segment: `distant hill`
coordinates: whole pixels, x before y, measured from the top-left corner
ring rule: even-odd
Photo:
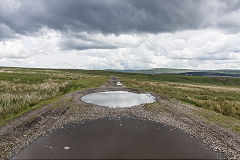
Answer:
[[[181,73],[192,72],[197,72],[198,70],[183,69],[179,69],[165,68],[152,68],[154,69],[138,70],[114,70],[110,69],[107,71],[116,71],[120,72],[135,73],[149,74],[153,74],[168,73],[177,74]]]
[[[240,73],[232,72],[224,72],[213,71],[209,72],[192,72],[180,73],[180,75],[196,76],[205,76],[220,77],[233,77],[240,78]]]
[[[132,73],[149,74],[164,74],[162,73],[171,74],[190,75],[193,76],[223,76],[236,77],[240,77],[240,70],[225,69],[221,70],[200,70],[182,69],[164,68],[152,68],[154,69],[138,70],[118,70],[108,69],[108,71],[124,72],[128,73]]]
[[[232,74],[240,74],[240,70],[236,70],[227,69],[223,70],[206,70],[205,72],[219,73]]]

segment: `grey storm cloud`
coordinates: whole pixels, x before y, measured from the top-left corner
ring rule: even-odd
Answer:
[[[185,0],[33,0],[21,0],[17,1],[11,0],[2,0],[0,7],[0,38],[6,38],[17,33],[20,34],[26,34],[38,31],[41,27],[46,27],[64,32],[74,31],[75,32],[84,31],[92,33],[100,32],[106,34],[111,33],[115,34],[130,33],[140,33],[138,32],[149,33],[172,32],[183,30],[213,27],[219,27],[228,30],[239,28],[240,24],[237,24],[232,13],[238,12],[240,7],[240,1],[236,0],[227,1]]]
[[[0,39],[9,38],[13,36],[14,34],[14,33],[8,26],[4,24],[0,24]]]
[[[66,50],[80,50],[97,49],[116,49],[121,47],[120,45],[107,43],[97,39],[95,37],[91,37],[88,35],[87,35],[68,33],[68,34],[64,36],[60,43],[61,49]]]
[[[120,48],[119,46],[115,45],[111,45],[100,43],[101,44],[97,43],[92,43],[92,42],[89,44],[79,43],[75,41],[72,39],[67,39],[69,40],[65,39],[67,40],[62,41],[60,46],[61,46],[62,49],[67,50],[81,50],[96,49],[115,49]]]

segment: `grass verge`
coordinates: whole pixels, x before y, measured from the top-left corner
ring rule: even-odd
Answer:
[[[61,99],[63,95],[77,90],[97,87],[102,85],[108,80],[107,76],[88,75],[76,73],[67,73],[58,71],[46,70],[43,71],[31,69],[31,70],[26,69],[20,71],[15,69],[13,70],[8,69],[7,72],[1,72],[2,77],[0,77],[0,124],[1,126],[25,113],[30,111],[55,102]]]
[[[172,115],[176,115],[184,117],[189,117],[194,119],[198,119],[203,121],[209,124],[213,124],[217,126],[221,126],[222,127],[227,128],[235,132],[240,133],[240,120],[227,116],[222,115],[213,111],[210,111],[206,109],[193,109],[187,108],[183,109],[178,107],[172,103],[168,101],[168,103],[166,102],[158,102],[145,105],[145,107],[144,109],[155,113],[157,114],[161,113],[165,113],[164,112]],[[180,107],[186,107],[184,105]]]
[[[214,111],[223,115],[232,117],[240,120],[240,88],[229,86],[221,86],[201,84],[186,83],[172,82],[162,82],[164,81],[158,82],[149,80],[122,78],[126,86],[137,89],[141,89],[159,94],[164,95],[169,97],[191,105],[210,110]]]

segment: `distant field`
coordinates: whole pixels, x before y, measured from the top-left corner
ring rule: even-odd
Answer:
[[[115,75],[118,75],[122,77],[125,77],[133,79],[144,80],[149,81],[153,81],[160,82],[158,81],[172,82],[187,83],[194,84],[192,83],[203,84],[212,85],[225,86],[240,87],[240,80],[239,78],[221,77],[215,77],[197,76],[189,76],[183,75],[165,74],[130,74],[132,73],[119,74],[119,73]]]
[[[116,71],[120,72],[135,73],[150,74],[168,73],[176,74],[180,73],[193,72],[197,72],[198,70],[183,69],[179,69],[165,68],[152,68],[154,69],[138,70],[108,70],[111,71]]]
[[[187,74],[188,72],[192,74],[196,73],[197,74],[201,73],[203,75],[222,75],[231,76],[240,75],[240,70],[227,69],[223,70],[199,70],[183,69],[165,68],[152,68],[154,69],[137,70],[107,70],[110,71],[114,71],[130,73],[134,73],[149,74],[160,74],[164,73],[177,74]]]
[[[133,88],[142,89],[161,94],[180,101],[199,107],[207,109],[229,116],[240,119],[240,80],[237,78],[215,77],[190,76],[174,75],[132,75],[128,76],[122,77],[122,79],[127,86]]]
[[[109,75],[114,75],[120,78],[129,87],[146,90],[168,96],[170,98],[174,99],[199,107],[204,108],[235,118],[240,119],[240,82],[239,78],[219,77],[191,76],[168,74],[148,74],[126,73],[109,71],[93,70],[84,70],[68,69],[64,70],[44,69],[34,69],[8,68],[0,67],[0,125],[11,119],[12,119],[30,110],[34,109],[46,101],[74,90],[82,89],[92,87],[96,87],[101,85],[108,80]]]
[[[6,121],[12,119],[21,114],[34,108],[39,103],[49,99],[63,94],[77,89],[82,89],[91,87],[95,87],[99,86],[108,80],[108,77],[104,76],[98,76],[86,74],[78,73],[72,73],[59,70],[33,69],[7,68],[0,68],[0,125]]]

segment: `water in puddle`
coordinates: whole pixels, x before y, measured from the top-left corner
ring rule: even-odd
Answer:
[[[82,97],[81,100],[87,103],[90,103],[98,105],[110,107],[114,108],[119,107],[129,107],[147,103],[151,103],[155,102],[155,97],[154,97],[150,94],[141,94],[125,91],[109,91],[105,92],[101,92],[88,94]]]
[[[214,152],[203,143],[193,138],[177,129],[172,129],[171,127],[167,127],[162,124],[155,123],[132,118],[124,118],[124,117],[118,120],[100,119],[93,121],[89,121],[83,124],[82,123],[70,124],[66,126],[62,129],[58,129],[44,137],[40,137],[36,142],[31,144],[12,159],[220,159],[221,157]]]

